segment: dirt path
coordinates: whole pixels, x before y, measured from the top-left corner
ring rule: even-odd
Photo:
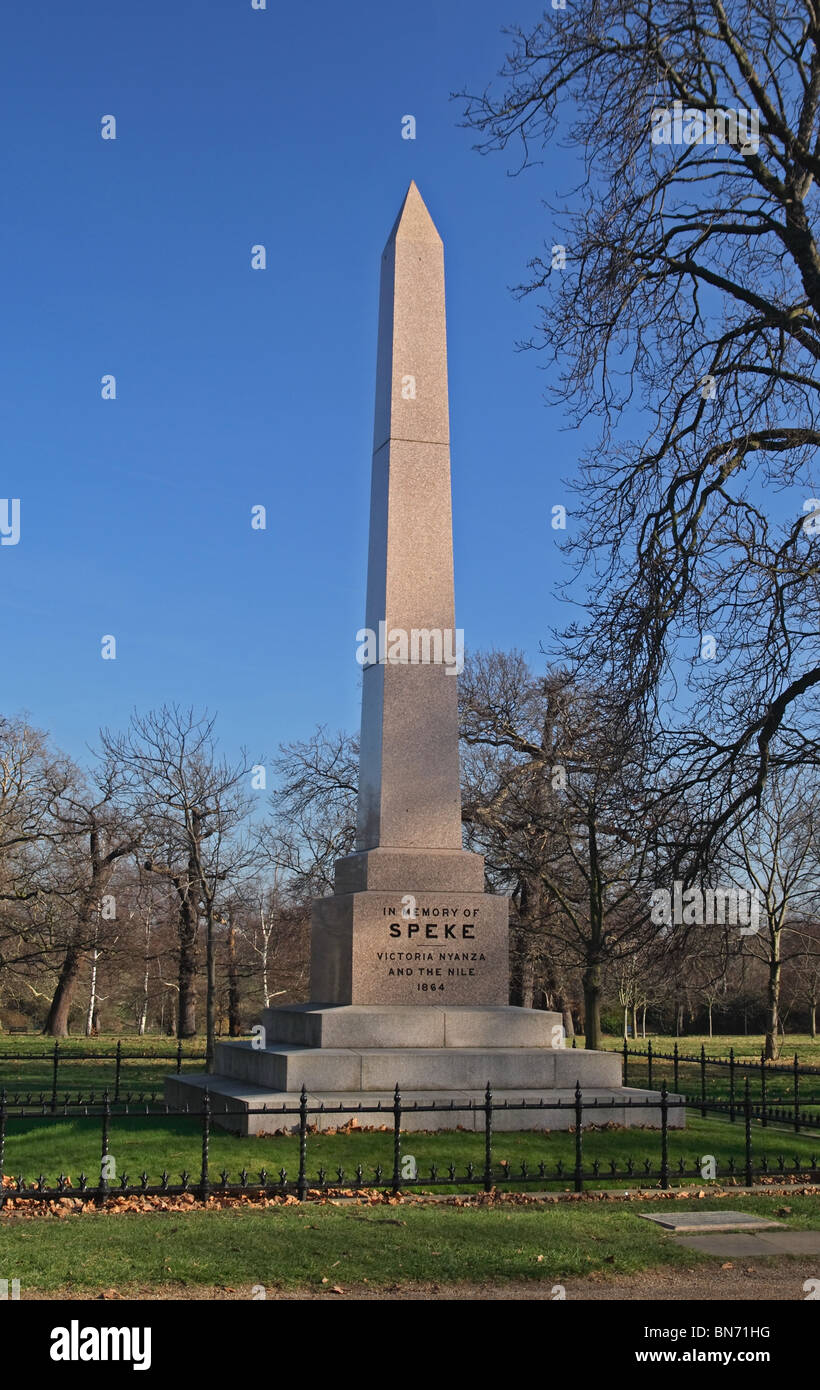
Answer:
[[[657,1269],[612,1279],[601,1276],[565,1280],[566,1299],[596,1301],[672,1301],[691,1300],[715,1302],[745,1300],[792,1302],[807,1298],[802,1286],[808,1278],[820,1278],[820,1263],[816,1260],[768,1258],[764,1266],[732,1261],[706,1269],[681,1270]],[[285,1290],[269,1287],[266,1291],[267,1300],[350,1301],[403,1301],[426,1300],[431,1296],[450,1301],[513,1301],[552,1300],[554,1286],[547,1282],[518,1281],[494,1285],[417,1283],[387,1286],[371,1286],[366,1283],[335,1287],[314,1285]],[[31,1291],[25,1300],[80,1300],[245,1301],[252,1299],[251,1284],[223,1287],[170,1284],[149,1286],[136,1284],[120,1290],[79,1290],[68,1286],[47,1294]]]

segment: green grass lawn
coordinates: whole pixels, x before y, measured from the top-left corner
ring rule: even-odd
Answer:
[[[28,1290],[115,1288],[123,1291],[133,1284],[297,1287],[325,1281],[342,1285],[364,1281],[379,1285],[426,1281],[457,1283],[531,1279],[549,1283],[601,1271],[613,1276],[663,1266],[690,1268],[711,1258],[680,1247],[637,1214],[648,1206],[592,1202],[543,1206],[470,1208],[436,1205],[281,1207],[112,1216],[91,1211],[62,1219],[0,1220],[0,1264],[5,1278],[19,1278],[24,1299]],[[817,1228],[817,1200],[806,1197],[772,1198],[743,1196],[743,1210],[777,1218],[793,1229]],[[675,1201],[675,1211],[707,1206],[707,1202]]]
[[[11,1119],[7,1126],[5,1174],[30,1181],[44,1175],[51,1186],[62,1172],[76,1185],[82,1170],[93,1186],[99,1174],[101,1135],[100,1119]],[[166,1120],[113,1117],[109,1150],[115,1161],[117,1181],[123,1174],[136,1183],[144,1169],[154,1185],[165,1168],[175,1184],[184,1169],[198,1182],[201,1162],[201,1131],[198,1121],[175,1117]],[[704,1119],[690,1113],[686,1130],[668,1132],[672,1181],[677,1180],[679,1159],[685,1162],[685,1180],[700,1179],[700,1162],[705,1155],[715,1155],[719,1176],[728,1174],[730,1155],[734,1156],[740,1181],[744,1165],[744,1125],[710,1117]],[[344,1171],[343,1184],[351,1180],[359,1163],[367,1180],[380,1163],[388,1182],[393,1162],[392,1132],[365,1132],[308,1136],[308,1177],[315,1178],[321,1165],[333,1179],[339,1167]],[[255,1177],[263,1167],[273,1180],[284,1166],[291,1180],[298,1174],[298,1139],[291,1136],[241,1138],[213,1129],[210,1144],[210,1176],[214,1183],[224,1167],[235,1183],[243,1167]],[[660,1162],[660,1131],[608,1128],[584,1131],[584,1166],[589,1171],[597,1158],[601,1177],[591,1185],[605,1187],[610,1161],[615,1160],[619,1171],[615,1186],[638,1186],[646,1157],[656,1169]],[[499,1187],[503,1185],[502,1160],[510,1164],[512,1173],[518,1173],[524,1161],[533,1173],[543,1161],[550,1176],[562,1161],[568,1177],[550,1186],[550,1191],[570,1188],[576,1141],[572,1133],[556,1131],[495,1134],[494,1163]],[[462,1178],[470,1162],[479,1176],[484,1168],[484,1141],[482,1133],[455,1131],[436,1134],[404,1133],[402,1154],[414,1156],[421,1180],[428,1181],[430,1165],[436,1163],[442,1177],[452,1162]],[[753,1153],[756,1166],[765,1153],[774,1172],[781,1154],[790,1169],[796,1157],[808,1168],[810,1161],[820,1162],[820,1134],[797,1135],[785,1127],[753,1128]],[[635,1163],[634,1177],[626,1181],[625,1166],[630,1157]]]

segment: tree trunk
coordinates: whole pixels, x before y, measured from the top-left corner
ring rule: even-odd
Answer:
[[[90,985],[89,1002],[85,1030],[86,1036],[92,1036],[95,1028],[95,1021],[97,1017],[97,978],[99,951],[95,943],[92,953],[92,964]]]
[[[767,1060],[776,1060],[779,1055],[780,1047],[778,1035],[781,971],[780,948],[780,930],[772,930],[772,943],[767,991],[767,1018],[764,1054]]]
[[[206,1067],[206,1073],[212,1073],[214,1069],[215,1038],[216,1026],[216,981],[215,960],[214,917],[212,906],[209,905],[206,918]]]
[[[144,967],[142,989],[142,999],[138,1027],[138,1036],[145,1036],[149,1001],[149,960],[148,955],[150,943],[150,922],[146,922],[145,936]]]
[[[227,943],[228,947],[228,1032],[230,1037],[235,1038],[241,1036],[241,1026],[237,962],[236,945],[236,930],[232,921],[229,926]]]
[[[196,1035],[196,980],[198,961],[198,923],[196,911],[186,897],[180,907],[179,930],[179,942],[180,946],[178,979],[179,987],[177,1037],[182,1038],[190,1038]]]
[[[270,1005],[270,994],[268,978],[268,961],[269,951],[270,929],[265,927],[264,920],[264,914],[262,914],[262,949],[261,953],[262,971],[263,1003],[266,1010]]]
[[[178,923],[179,951],[178,994],[178,1019],[177,1038],[190,1038],[196,1035],[196,992],[198,958],[199,906],[199,889],[196,854],[192,849],[188,858],[188,876],[173,879],[180,903]]]
[[[587,945],[586,964],[583,976],[586,1022],[585,1049],[599,1049],[601,1036],[602,974],[603,916],[604,908],[600,878],[597,848],[597,829],[594,810],[590,809],[587,819],[590,875],[589,880],[589,925],[590,937]]]
[[[562,1011],[562,1018],[565,1037],[570,1039],[575,1037],[575,1031],[572,1012],[571,1008],[564,1007]]]
[[[810,1009],[810,1034],[813,1041],[816,1037],[816,1003],[812,1001]]]
[[[600,1020],[602,997],[601,964],[594,961],[588,964],[583,974],[584,1005],[585,1011],[585,1049],[596,1049],[600,1048],[601,1032],[601,1024]]]
[[[637,1004],[633,1002],[632,1009],[632,1033],[633,1039],[637,1041],[638,1034],[637,1019]]]
[[[513,990],[517,997],[516,1002],[520,1007],[532,1009],[534,1005],[535,982],[534,977],[534,964],[530,954],[528,941],[526,937],[520,947],[517,964],[518,968],[516,972],[517,978],[514,983]]]
[[[647,1006],[645,1002],[642,1007],[642,1038],[646,1040],[646,1020]]]
[[[68,947],[43,1031],[46,1035],[57,1038],[67,1037],[70,1011],[82,964],[83,954],[73,943]]]

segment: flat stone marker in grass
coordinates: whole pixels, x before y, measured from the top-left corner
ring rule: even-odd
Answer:
[[[778,1227],[782,1227],[783,1223],[741,1212],[721,1211],[694,1211],[660,1215],[651,1215],[639,1214],[640,1218],[657,1224],[665,1230],[689,1233],[740,1230],[747,1231]]]

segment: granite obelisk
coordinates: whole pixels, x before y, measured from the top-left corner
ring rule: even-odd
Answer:
[[[318,901],[313,912],[311,998],[343,1003],[499,1004],[508,1002],[507,899],[484,894],[483,857],[462,850],[457,680],[461,643],[455,620],[443,243],[415,184],[411,184],[382,256],[365,629],[373,637],[373,652],[363,669],[357,851],[336,866],[335,897]]]
[[[618,1054],[566,1050],[560,1014],[508,1005],[508,901],[484,891],[483,858],[462,849],[456,671],[460,646],[455,630],[443,250],[440,238],[414,183],[410,186],[382,259],[365,635],[376,638],[364,668],[357,848],[336,864],[334,894],[314,901],[311,922],[311,1002],[266,1008],[252,1041],[232,1040],[216,1044],[216,1074],[169,1076],[164,1087],[170,1106],[196,1104],[207,1089],[214,1121],[247,1134],[297,1126],[301,1087],[306,1087],[312,1119],[322,1128],[342,1127],[360,1106],[390,1108],[400,1086],[404,1128],[482,1127],[488,1081],[499,1103],[527,1101],[529,1109],[495,1113],[498,1128],[564,1128],[574,1120],[574,1085],[583,1085],[585,1099],[607,1104],[607,1118],[625,1124],[658,1124],[658,1108],[631,1110],[619,1102],[658,1094],[623,1089]]]
[[[387,645],[393,632],[432,631],[455,634],[455,621],[443,244],[416,187],[412,183],[382,256],[366,613],[366,630],[377,633],[382,622]],[[377,661],[365,667],[363,682],[358,829],[358,850],[365,852],[385,846],[406,849],[461,850],[461,830],[456,671],[444,665],[444,641],[427,663]],[[422,859],[413,876],[426,874]]]

